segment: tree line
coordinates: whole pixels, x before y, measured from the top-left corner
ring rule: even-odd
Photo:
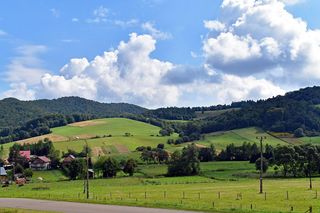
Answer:
[[[8,143],[14,141],[21,140],[29,138],[47,134],[51,133],[50,129],[55,127],[64,126],[71,123],[88,120],[96,118],[95,117],[87,114],[75,114],[71,115],[53,114],[54,115],[49,115],[29,121],[20,127],[16,128],[4,128],[0,130],[0,144]]]

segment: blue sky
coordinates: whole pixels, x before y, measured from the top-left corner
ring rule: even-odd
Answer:
[[[250,16],[247,10],[240,11],[233,23],[228,23],[226,15],[231,8],[247,6],[244,0],[226,0],[222,9],[223,0],[135,0],[131,1],[117,0],[104,1],[98,0],[83,1],[75,0],[61,1],[45,0],[11,0],[1,2],[0,13],[0,98],[12,96],[22,99],[55,98],[63,96],[75,95],[106,102],[129,102],[149,107],[180,105],[208,105],[220,103],[228,103],[242,99],[256,99],[281,94],[288,90],[319,83],[317,74],[311,79],[287,78],[290,65],[307,60],[299,65],[300,70],[306,70],[304,74],[315,71],[307,70],[310,64],[319,63],[301,51],[298,55],[300,58],[285,62],[272,59],[263,60],[264,37],[274,39],[283,52],[293,52],[286,49],[292,44],[286,44],[277,34],[268,33],[261,37],[258,29],[245,27],[254,25],[250,23],[244,23],[241,30],[230,28],[243,15]],[[320,2],[316,0],[307,0],[301,1],[287,0],[283,9],[278,4],[280,12],[292,15],[294,19],[301,18],[308,26],[305,32],[288,32],[296,35],[307,34],[313,37],[309,31],[317,31],[320,27],[317,14],[320,9]],[[95,56],[102,56],[106,52],[112,52],[117,55],[116,68],[99,68],[99,75],[92,73]],[[236,37],[240,41],[248,41],[250,57],[246,54],[240,58],[231,57],[227,50],[238,51],[237,42],[226,43]],[[204,20],[218,21],[229,28],[219,29],[204,26]],[[86,58],[84,70],[77,67],[70,69],[74,64],[71,59]],[[276,4],[277,0],[260,0],[266,5]],[[110,76],[116,69],[120,77],[110,80]],[[228,34],[234,36],[222,41],[221,34]],[[296,22],[289,22],[287,28],[297,28]],[[114,82],[123,82],[123,88],[115,88]],[[142,53],[141,57],[136,57],[135,54],[127,55],[130,51]],[[261,52],[256,53],[252,46],[259,45]],[[250,81],[252,86],[245,88],[240,85]],[[127,44],[124,50],[120,50],[120,42]],[[281,72],[282,76],[275,78],[274,72]],[[60,68],[69,65],[63,73]],[[258,71],[249,69],[258,65]],[[138,39],[135,40],[131,33],[135,33]],[[141,60],[138,66],[132,62]],[[317,46],[317,39],[311,44]],[[259,70],[261,64],[268,64]],[[238,94],[239,89],[246,92]],[[260,5],[251,5],[253,9]],[[132,76],[144,76],[139,79]],[[264,87],[256,86],[264,83]],[[217,48],[221,52],[214,52]],[[150,74],[147,67],[151,67]],[[150,80],[150,84],[143,84]],[[232,85],[239,85],[232,89]],[[145,35],[151,37],[138,37]],[[127,70],[121,70],[125,66]],[[267,44],[271,45],[269,39]]]

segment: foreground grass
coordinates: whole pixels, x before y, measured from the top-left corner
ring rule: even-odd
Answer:
[[[148,165],[139,167],[140,172],[147,173],[143,175],[154,178],[146,178],[137,173],[135,177],[127,177],[111,179],[96,179],[90,181],[90,199],[86,201],[83,191],[83,180],[71,181],[62,180],[57,171],[43,172],[36,172],[32,182],[22,187],[14,185],[7,188],[0,188],[0,197],[22,197],[38,199],[45,199],[108,204],[139,206],[162,208],[183,209],[195,210],[213,212],[289,212],[293,207],[293,212],[304,212],[312,205],[314,212],[320,212],[320,204],[316,189],[320,188],[320,178],[314,178],[314,190],[308,190],[308,180],[303,178],[299,179],[265,179],[264,184],[266,194],[258,194],[259,183],[258,179],[250,178],[240,174],[254,173],[253,165],[245,162],[211,162],[201,164],[202,172],[202,176],[184,177],[163,177],[167,168],[163,165]],[[45,177],[44,182],[40,182],[35,179],[39,176]]]
[[[24,209],[8,208],[0,208],[0,213],[41,213],[39,212],[44,213],[53,213],[52,211],[48,212],[50,211],[40,211],[32,210]]]

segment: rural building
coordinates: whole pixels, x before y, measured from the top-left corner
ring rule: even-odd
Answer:
[[[69,155],[63,159],[62,164],[64,166],[69,165],[72,161],[76,159],[73,155]]]
[[[25,157],[29,162],[31,158],[31,151],[29,150],[25,151],[19,151],[19,154],[21,157]]]
[[[7,174],[5,169],[3,168],[5,167],[0,167],[0,183],[3,183],[7,181]]]
[[[48,158],[44,156],[38,156],[31,162],[30,167],[35,170],[46,170],[50,169],[51,160]]]

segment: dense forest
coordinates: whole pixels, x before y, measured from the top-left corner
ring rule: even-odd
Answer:
[[[52,100],[19,101],[18,99],[11,98],[4,99],[0,101],[0,128],[6,128],[10,127],[14,128],[19,127],[23,125],[28,121],[48,115],[55,114],[69,115],[76,114],[84,114],[93,116],[98,118],[109,117],[114,117],[119,116],[124,113],[140,114],[146,111],[146,109],[135,105],[123,103],[101,103],[77,97],[66,97]]]

